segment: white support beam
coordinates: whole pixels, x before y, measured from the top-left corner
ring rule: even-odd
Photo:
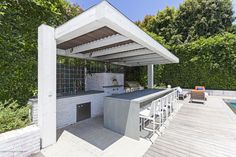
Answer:
[[[114,54],[123,52],[130,51],[138,49],[144,48],[144,47],[136,43],[130,43],[128,44],[127,44],[115,47],[102,50],[96,51],[89,53],[85,54],[86,57],[99,57],[101,56]]]
[[[73,49],[71,52],[71,49],[67,50],[68,51],[72,53],[77,53],[75,54],[80,53],[85,51],[92,50],[98,48],[107,46],[118,43],[127,41],[128,40],[130,39],[126,37],[118,34],[117,34],[115,35],[114,35],[104,38],[98,40],[85,44],[72,48]]]
[[[128,66],[132,66],[130,67],[135,66],[143,66],[151,64],[157,65],[158,64],[169,64],[173,62],[163,61],[153,61],[151,62],[144,62],[130,63],[131,64],[126,63],[127,65]],[[122,65],[122,62],[121,63]]]
[[[163,61],[167,61],[163,58],[159,58],[153,57],[153,58],[139,59],[135,60],[123,61],[123,62],[128,64],[132,63],[143,62],[153,62],[154,61],[158,62],[161,61],[159,62]]]
[[[68,51],[60,49],[57,49],[57,55],[69,57],[79,58],[83,59],[87,59],[86,58],[83,54],[73,54]]]
[[[109,62],[112,64],[124,66],[129,66],[129,65],[119,62]]]
[[[38,118],[40,130],[40,134],[42,142],[42,148],[44,148],[55,143],[56,143],[56,47],[55,32],[54,28],[51,27],[46,25],[41,25],[38,29]]]
[[[99,59],[108,60],[119,58],[128,57],[142,55],[153,53],[153,52],[150,51],[146,49],[138,49],[140,50],[136,50],[125,52],[115,54],[99,57],[98,57]]]
[[[164,58],[155,53],[151,54],[144,55],[129,57],[125,58],[121,58],[120,61],[130,61],[143,59],[156,58]]]
[[[156,65],[157,64],[163,64],[168,63],[168,61],[164,59],[160,60],[161,59],[153,59],[151,60],[139,60],[135,61],[123,62],[115,61],[115,60],[112,62],[119,62],[121,64],[126,64],[130,66],[131,64],[131,66],[136,65],[134,66],[139,65],[141,65],[139,66],[152,64]]]
[[[134,61],[145,60],[145,59],[149,60],[150,58],[150,60],[155,58],[156,59],[161,59],[166,60],[164,58],[156,54],[150,54],[146,55],[141,55],[132,57],[128,57],[124,58],[114,59],[115,61],[124,62]],[[112,62],[114,60],[108,60]]]
[[[104,60],[100,60],[97,58],[88,57],[83,54],[68,54],[65,50],[57,49],[57,55],[68,57],[79,58],[80,59],[84,59],[98,61],[102,61]],[[128,66],[126,64],[118,62],[115,62],[111,64],[123,65],[121,66]]]
[[[152,64],[148,65],[148,72],[147,70],[148,76],[148,88],[153,88],[154,80],[154,66],[155,65]]]

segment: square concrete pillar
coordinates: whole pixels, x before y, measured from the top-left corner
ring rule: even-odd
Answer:
[[[46,25],[41,25],[38,29],[38,124],[40,128],[41,139],[42,143],[41,144],[42,148],[44,148],[55,143],[56,141],[56,47],[55,32],[54,28],[51,27]]]
[[[148,88],[153,88],[154,82],[154,66],[155,65],[151,64],[149,65],[148,66]]]

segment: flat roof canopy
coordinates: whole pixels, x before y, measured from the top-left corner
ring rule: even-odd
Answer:
[[[74,57],[101,61],[108,62],[114,64],[129,66],[139,66],[153,64],[161,64],[178,63],[179,59],[156,41],[148,35],[131,21],[112,6],[107,2],[107,1],[103,1],[60,26],[55,29],[55,37],[57,44],[57,53],[58,55]]]
[[[96,60],[127,66],[137,66],[148,65],[148,87],[153,88],[153,64],[159,64],[178,63],[179,59],[148,35],[131,21],[112,6],[107,1],[102,1],[102,2],[79,15],[60,26],[56,28],[54,28],[44,24],[38,27],[38,111],[39,111],[38,115],[42,148],[44,148],[55,143],[56,141],[56,91],[56,80],[57,76],[56,67],[56,55],[60,55],[85,59]]]

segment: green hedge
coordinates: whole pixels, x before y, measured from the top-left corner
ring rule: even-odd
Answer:
[[[0,103],[0,133],[20,128],[25,127],[30,123],[29,111],[30,107],[29,105],[22,106],[17,103],[18,102],[11,100],[7,100],[9,101],[1,102]]]
[[[51,26],[57,26],[67,21],[73,17],[81,12],[80,8],[77,6],[72,6],[64,0],[9,0],[0,2],[0,62],[0,101],[3,101],[11,99],[17,100],[20,105],[25,105],[30,97],[32,97],[37,89],[37,30],[40,25],[44,23]]]
[[[6,0],[0,2],[0,75],[0,133],[11,130],[27,126],[30,122],[29,115],[29,106],[27,104],[28,99],[35,95],[37,88],[37,29],[42,23],[55,27],[67,21],[82,11],[77,5],[71,5],[65,0]]]
[[[170,50],[173,53],[180,59],[180,63],[176,64],[160,65],[156,65],[154,69],[154,83],[159,86],[167,85],[169,84],[173,86],[180,86],[184,88],[192,88],[197,85],[204,85],[208,89],[217,89],[236,90],[236,34],[224,33],[226,34],[220,34],[212,37],[206,38],[200,38],[200,39],[190,43],[173,46],[167,46]],[[147,84],[147,72],[146,67],[135,67],[126,69],[126,80],[135,80],[141,82],[145,87]]]
[[[124,68],[125,74],[125,80],[128,81],[137,81],[143,86],[147,86],[147,76],[146,71],[147,73],[147,67],[145,66],[141,66],[143,67],[126,67]]]
[[[192,88],[196,85],[203,85],[210,89],[223,89],[236,90],[236,35],[234,34],[227,33],[225,34],[217,35],[213,37],[207,38],[202,38],[196,41],[187,44],[179,45],[172,47],[171,51],[180,58],[180,64],[175,64],[165,65],[162,69],[157,71],[162,74],[157,82],[161,82],[166,84],[170,84],[173,86],[179,86],[187,88]],[[160,68],[158,65],[156,68]]]

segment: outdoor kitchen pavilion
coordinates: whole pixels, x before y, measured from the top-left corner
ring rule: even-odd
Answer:
[[[55,143],[56,141],[56,62],[56,56],[58,55],[78,58],[102,61],[125,66],[141,66],[148,65],[148,86],[151,88],[153,84],[153,64],[163,64],[178,63],[179,59],[148,35],[106,1],[102,1],[102,2],[86,11],[62,25],[56,28],[51,27],[43,24],[38,29],[38,113],[39,125],[41,133],[42,145],[43,148]]]

